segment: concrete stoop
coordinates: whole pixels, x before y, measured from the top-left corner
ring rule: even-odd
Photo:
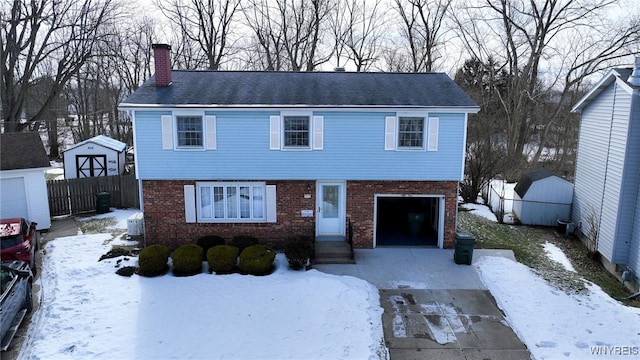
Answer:
[[[313,264],[355,264],[355,259],[352,258],[351,247],[346,241],[316,241],[314,245],[314,257]]]

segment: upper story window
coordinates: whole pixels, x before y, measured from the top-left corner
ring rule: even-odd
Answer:
[[[398,147],[403,148],[423,148],[424,138],[424,117],[399,117],[398,130]]]
[[[270,115],[269,120],[270,150],[322,150],[324,145],[323,139],[324,127],[324,117],[319,115],[314,115],[310,112],[296,111],[290,111],[281,115]]]
[[[178,147],[194,147],[203,148],[203,121],[202,116],[176,116],[177,138],[177,143]]]
[[[309,116],[283,116],[284,138],[284,146],[288,147],[309,148],[310,144],[310,121]]]
[[[439,125],[439,117],[428,117],[411,114],[406,114],[403,116],[388,116],[385,118],[384,147],[386,151],[402,150],[419,151],[438,151]]]
[[[166,150],[214,150],[217,148],[216,123],[216,115],[208,115],[201,111],[181,111],[170,115],[161,115],[162,131],[162,148]]]

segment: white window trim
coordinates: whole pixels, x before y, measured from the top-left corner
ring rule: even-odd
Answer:
[[[305,111],[287,111],[281,113],[280,118],[280,138],[281,150],[288,151],[309,151],[313,150],[313,137],[314,133],[313,124],[313,113]],[[303,147],[301,146],[287,146],[285,143],[285,118],[290,116],[300,116],[307,117],[309,122],[309,128],[308,130],[309,142],[308,146]]]
[[[275,222],[275,215],[269,214],[272,210],[273,206],[268,203],[275,202],[275,200],[268,196],[268,187],[265,182],[228,182],[205,181],[201,182],[196,182],[195,189],[195,198],[196,218],[198,223],[258,223]],[[263,210],[262,208],[263,217],[259,218],[206,218],[202,216],[201,202],[201,187],[224,187],[225,189],[228,187],[242,187],[240,186],[259,187],[263,188]],[[269,194],[273,193],[275,196],[275,188],[273,191],[269,191]],[[253,207],[253,203],[251,203],[251,207]],[[238,212],[240,211],[238,207]]]
[[[427,131],[427,125],[428,127],[427,117],[423,114],[398,114],[396,124],[396,150],[401,151],[426,151]],[[402,146],[400,144],[400,119],[403,118],[408,118],[406,117],[421,118],[423,122],[422,141],[422,146],[418,147],[414,147]]]
[[[162,115],[162,139],[163,149],[179,151],[197,151],[216,150],[217,148],[216,129],[216,115],[208,115],[203,111],[196,111],[182,110],[180,111],[175,111],[170,115]],[[200,117],[202,121],[202,146],[178,146],[177,118],[182,116],[191,117]]]
[[[393,116],[386,116],[385,120],[384,137],[385,151],[407,151],[411,152],[422,151],[428,151],[433,152],[438,151],[439,127],[439,117],[429,116],[429,113],[419,112],[400,112]],[[399,130],[401,117],[419,117],[423,119],[423,132],[422,147],[404,147],[399,145],[400,135]],[[434,130],[435,128],[435,133],[431,132]]]
[[[271,115],[269,118],[269,142],[270,150],[287,151],[315,151],[324,149],[324,116],[320,115],[315,115],[310,111],[290,111],[282,111],[279,115]],[[285,146],[285,128],[284,121],[287,116],[302,116],[308,118],[309,124],[309,128],[308,132],[309,138],[309,145],[304,147],[300,146]]]

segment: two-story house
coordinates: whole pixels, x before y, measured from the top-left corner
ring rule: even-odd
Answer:
[[[136,172],[141,184],[141,202],[144,213],[146,243],[161,243],[174,247],[206,235],[216,235],[228,238],[247,233],[275,246],[291,235],[309,235],[320,241],[345,237],[349,222],[352,226],[354,247],[369,248],[381,245],[410,244],[452,247],[455,238],[458,186],[463,175],[467,117],[480,109],[445,73],[273,72],[229,71],[171,71],[169,45],[158,44],[154,46],[155,75],[120,104],[120,110],[129,111],[133,118]]]
[[[605,265],[610,271],[619,275],[630,269],[632,272],[626,272],[627,285],[637,291],[639,287],[640,261],[640,58],[635,58],[635,68],[613,68],[573,107],[572,111],[581,113],[581,118],[575,175],[574,196],[572,220],[600,254]]]

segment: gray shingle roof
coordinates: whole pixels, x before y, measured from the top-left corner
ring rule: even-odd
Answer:
[[[0,134],[0,170],[11,170],[50,167],[50,163],[39,134],[35,132],[26,132],[24,133],[8,133]]]
[[[522,175],[514,189],[515,192],[522,198],[523,198],[532,184],[536,181],[549,177],[554,176],[558,176],[549,170],[544,168],[540,168]]]
[[[479,109],[474,101],[444,73],[391,73],[319,72],[254,72],[232,71],[174,71],[172,73],[172,84],[167,87],[155,87],[155,76],[145,82],[141,87],[123,101],[121,107],[152,105],[162,105],[269,106],[299,106],[303,105],[321,107],[341,106],[368,107],[459,107]]]

